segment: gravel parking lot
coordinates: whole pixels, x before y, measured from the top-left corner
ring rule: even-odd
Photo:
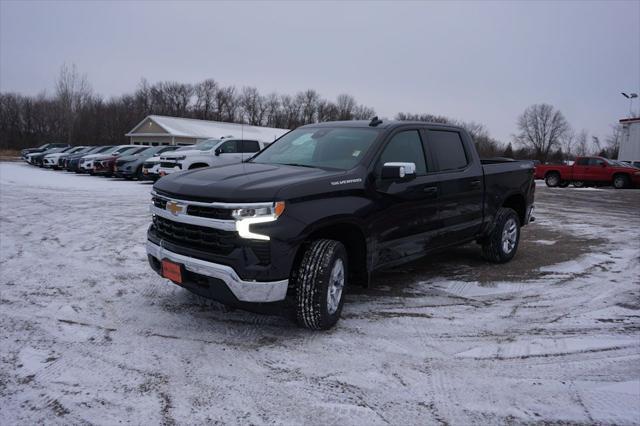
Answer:
[[[508,265],[485,264],[476,245],[470,245],[377,274],[371,289],[351,288],[339,327],[326,333],[301,330],[285,318],[234,311],[196,296],[158,277],[147,265],[144,247],[150,184],[107,179],[38,169],[21,163],[0,163],[0,424],[64,423],[231,424],[420,424],[575,423],[638,424],[640,418],[640,191],[604,189],[551,189],[538,185],[536,197],[537,221],[525,229],[518,256]]]

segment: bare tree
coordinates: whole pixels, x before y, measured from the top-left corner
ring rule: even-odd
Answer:
[[[336,98],[336,103],[338,110],[338,120],[353,120],[353,113],[356,106],[356,101],[352,96],[345,94],[341,94]]]
[[[194,108],[195,110],[196,117],[206,120],[212,119],[214,115],[215,100],[218,89],[218,85],[214,79],[207,79],[194,86],[194,90],[196,99]]]
[[[606,139],[607,148],[609,152],[609,158],[617,158],[619,153],[620,145],[622,140],[623,134],[623,127],[619,123],[611,124],[611,133]]]
[[[73,142],[73,133],[76,119],[80,110],[86,103],[90,101],[92,94],[92,89],[87,79],[87,75],[79,73],[75,64],[70,67],[65,64],[61,67],[56,86],[56,95],[66,127],[66,136],[69,143]]]
[[[588,138],[588,132],[584,129],[576,136],[576,156],[586,156],[590,150]]]
[[[561,149],[566,158],[570,158],[574,155],[574,151],[576,142],[576,135],[574,129],[569,129],[571,130],[567,131],[560,141]]]
[[[541,161],[546,162],[552,149],[558,146],[563,138],[570,129],[569,125],[562,113],[549,104],[536,104],[527,108],[518,119],[517,124],[520,132],[516,137],[516,141],[522,145],[533,150],[537,159]]]

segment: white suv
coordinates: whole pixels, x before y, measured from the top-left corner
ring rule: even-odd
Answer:
[[[162,176],[183,170],[189,170],[197,168],[239,163],[243,162],[261,150],[266,145],[256,140],[246,140],[230,138],[223,139],[214,139],[208,140],[193,146],[193,149],[184,151],[169,153],[160,157],[160,166],[159,173]]]

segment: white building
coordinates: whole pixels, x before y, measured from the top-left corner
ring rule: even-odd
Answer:
[[[640,117],[624,119],[619,121],[622,126],[622,135],[618,157],[618,160],[627,161],[640,161]]]
[[[230,137],[256,140],[269,143],[288,132],[288,129],[281,129],[212,121],[153,115],[149,115],[124,136],[130,137],[130,143],[137,145],[191,145],[209,139],[218,139],[224,137]]]

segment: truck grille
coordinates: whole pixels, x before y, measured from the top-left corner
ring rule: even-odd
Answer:
[[[220,255],[229,255],[233,250],[244,247],[251,249],[260,263],[265,265],[270,263],[270,254],[269,243],[265,241],[253,241],[242,239],[234,232],[224,231],[211,228],[177,222],[166,219],[156,215],[152,218],[156,233],[159,237],[175,244],[181,245],[198,249]]]
[[[177,163],[173,162],[161,162],[160,165],[161,167],[166,168],[173,168],[177,166],[179,168],[181,168],[181,165]]]
[[[204,206],[188,205],[186,213],[191,216],[195,216],[213,219],[224,220],[232,220],[232,210],[228,209],[224,209]],[[152,197],[152,201],[156,208],[166,209],[166,205],[167,201],[163,198],[157,197]]]

